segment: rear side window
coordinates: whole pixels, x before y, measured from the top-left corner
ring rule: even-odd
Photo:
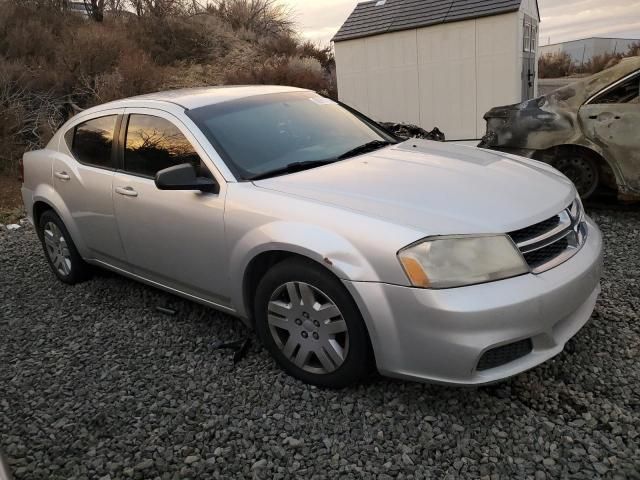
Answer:
[[[110,169],[114,169],[112,154],[113,140],[117,117],[116,115],[97,118],[87,121],[75,126],[71,149],[73,155],[81,163],[102,168]]]
[[[191,163],[196,169],[201,169],[201,160],[191,144],[175,125],[163,118],[148,115],[132,114],[129,119],[126,137],[126,144],[124,160],[124,167],[125,171],[135,174],[152,177],[160,170],[184,163]]]
[[[637,75],[623,82],[614,88],[598,96],[592,103],[595,104],[626,104],[624,103],[638,104],[640,95],[640,75]]]

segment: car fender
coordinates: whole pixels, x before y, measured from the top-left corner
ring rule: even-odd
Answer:
[[[380,281],[379,277],[372,265],[351,242],[337,233],[321,227],[302,223],[279,220],[261,225],[243,235],[230,249],[229,271],[240,273],[231,275],[232,286],[231,293],[232,302],[240,316],[247,317],[244,299],[244,278],[251,261],[266,252],[287,252],[308,258],[325,267],[342,280],[361,281]]]
[[[572,143],[563,143],[563,142],[551,145],[544,149],[534,150],[531,156],[532,159],[537,160],[544,161],[545,154],[558,148],[577,146],[589,150],[602,159],[602,161],[606,163],[611,170],[615,178],[616,184],[623,189],[626,183],[618,163],[611,156],[608,151],[601,146],[582,136],[581,138]]]
[[[50,206],[62,220],[70,235],[75,246],[82,257],[85,258],[88,256],[88,250],[80,234],[76,223],[62,198],[51,185],[45,184],[38,184],[33,193],[33,206],[38,202],[42,202]]]
[[[600,145],[585,137],[583,137],[575,144],[587,148],[599,155],[612,171],[615,177],[616,183],[619,187],[624,189],[627,183],[620,167],[619,163],[611,153],[610,150]]]

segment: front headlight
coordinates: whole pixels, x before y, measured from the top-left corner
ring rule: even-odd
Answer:
[[[511,240],[504,234],[494,236],[457,236],[435,237],[410,246],[400,251],[397,256],[413,286],[424,288],[439,289],[457,287],[493,281],[521,275],[529,272],[529,268],[524,259]]]

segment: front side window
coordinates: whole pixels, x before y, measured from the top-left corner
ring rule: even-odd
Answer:
[[[130,173],[143,176],[154,177],[158,171],[180,164],[190,163],[198,169],[202,169],[201,160],[191,144],[176,126],[168,120],[150,115],[132,114],[129,118],[126,137],[124,160],[124,170]]]
[[[290,93],[261,95],[207,106],[188,111],[187,115],[194,121],[229,164],[229,168],[241,179],[247,180],[292,164],[338,160],[341,155],[359,146],[373,142],[394,142],[393,138],[371,123],[366,122],[337,103],[311,92],[294,92]]]
[[[102,168],[113,169],[112,147],[117,117],[115,114],[86,121],[76,126],[71,144],[71,152],[78,161],[84,164]]]
[[[594,104],[639,104],[640,88],[640,73],[623,82],[617,86],[605,92],[594,99],[591,103]]]

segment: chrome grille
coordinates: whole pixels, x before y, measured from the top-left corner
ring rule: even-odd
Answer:
[[[579,251],[585,240],[587,232],[583,209],[580,200],[576,199],[573,203],[557,215],[537,224],[515,231],[509,234],[531,269],[532,273],[542,273],[566,261]]]

